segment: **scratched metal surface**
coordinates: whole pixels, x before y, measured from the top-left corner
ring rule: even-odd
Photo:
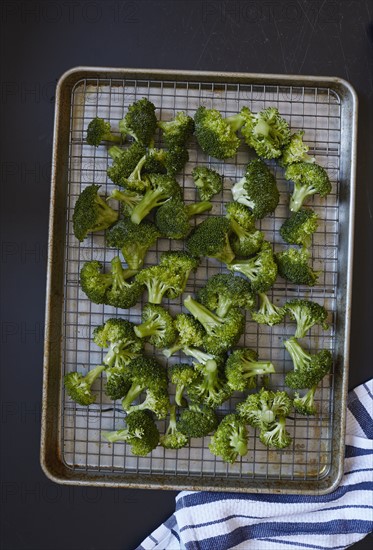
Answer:
[[[102,185],[101,192],[109,192],[114,187],[105,174],[109,161],[106,146],[93,148],[84,143],[85,129],[95,115],[109,120],[115,129],[130,103],[146,96],[156,105],[158,118],[170,119],[181,109],[192,115],[200,104],[216,108],[229,117],[247,104],[255,113],[264,107],[276,106],[290,124],[292,130],[303,129],[310,152],[327,170],[332,183],[332,193],[324,200],[314,197],[308,203],[320,216],[320,225],[314,237],[311,250],[314,269],[322,271],[317,286],[310,288],[293,286],[278,278],[269,295],[277,305],[290,299],[304,296],[324,304],[329,312],[330,331],[313,328],[303,343],[311,352],[323,347],[334,351],[334,366],[330,375],[325,377],[316,394],[318,415],[308,418],[296,414],[288,418],[287,427],[293,438],[292,446],[282,451],[268,450],[259,441],[254,429],[250,429],[249,454],[232,465],[227,465],[208,451],[209,438],[193,439],[188,447],[175,452],[159,447],[146,457],[134,457],[125,443],[110,445],[101,439],[101,431],[123,427],[124,415],[118,402],[115,406],[104,395],[104,378],[96,383],[97,403],[86,409],[71,402],[62,389],[58,432],[60,457],[67,479],[89,483],[114,483],[176,488],[218,488],[222,490],[279,490],[311,492],[330,490],[340,474],[340,451],[344,428],[335,421],[344,418],[345,373],[347,358],[343,359],[343,338],[348,327],[348,285],[341,274],[348,261],[348,240],[345,235],[346,215],[352,199],[344,189],[346,173],[340,158],[346,147],[344,123],[353,114],[345,106],[344,90],[323,81],[298,83],[290,79],[278,84],[259,77],[255,80],[238,75],[214,76],[190,75],[184,78],[174,75],[108,75],[101,73],[95,78],[88,74],[77,76],[70,92],[68,145],[66,237],[64,251],[64,293],[62,322],[61,377],[72,369],[84,371],[102,362],[103,351],[91,341],[92,329],[112,316],[119,315],[136,323],[140,321],[142,303],[128,311],[92,304],[79,287],[79,273],[84,261],[99,259],[106,267],[117,251],[106,247],[104,234],[97,234],[79,244],[72,233],[72,213],[77,196],[87,184],[96,183]],[[252,322],[248,313],[245,333],[238,345],[257,349],[261,360],[270,359],[276,367],[276,374],[271,376],[271,388],[284,390],[284,375],[292,366],[282,341],[294,333],[294,324],[288,321],[271,328]],[[213,214],[223,214],[223,204],[231,199],[230,186],[242,176],[246,163],[253,156],[243,144],[234,160],[222,162],[206,157],[192,140],[189,147],[190,159],[178,181],[183,185],[186,203],[198,198],[190,173],[196,164],[208,164],[224,174],[224,192],[213,199]],[[289,183],[284,179],[282,170],[270,161],[280,192],[280,203],[274,214],[257,224],[277,251],[285,248],[277,231],[288,214]],[[220,263],[204,259],[195,274],[190,277],[186,291],[193,294],[212,274],[224,271]],[[170,249],[170,241],[161,239],[146,257],[146,266],[156,263],[161,251]],[[181,311],[183,298],[163,304],[173,313]],[[222,412],[230,411],[243,396],[238,394],[220,408]],[[173,241],[172,248],[182,248],[183,243]],[[161,361],[166,364],[165,357],[156,352]],[[164,429],[166,423],[158,422],[160,429]],[[170,361],[180,361],[183,357],[177,356]]]

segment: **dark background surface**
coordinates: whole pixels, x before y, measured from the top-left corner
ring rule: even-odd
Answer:
[[[78,488],[58,486],[46,479],[39,464],[40,412],[47,239],[55,84],[64,71],[78,65],[325,75],[344,77],[355,87],[359,97],[359,125],[355,255],[352,320],[350,388],[371,377],[371,339],[369,335],[372,325],[372,159],[372,117],[373,1],[248,1],[212,2],[188,1],[88,2],[76,1],[27,2],[7,1],[1,2],[1,89],[0,104],[2,112],[1,138],[1,267],[2,271],[1,324],[2,363],[1,404],[1,549],[6,550],[131,550],[174,511],[174,492]],[[371,548],[369,537],[353,546],[357,549]]]

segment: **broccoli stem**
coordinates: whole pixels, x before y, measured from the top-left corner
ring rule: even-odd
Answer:
[[[123,203],[127,205],[131,208],[133,208],[138,204],[139,200],[139,195],[133,192],[125,192],[121,191],[118,189],[114,189],[108,199],[113,199]]]
[[[136,205],[133,210],[131,216],[131,221],[136,224],[139,224],[151,211],[154,208],[161,205],[165,199],[162,189],[156,189],[154,190],[147,190],[141,202]]]
[[[312,186],[308,186],[295,183],[294,186],[293,192],[291,196],[290,203],[289,207],[292,212],[298,212],[302,206],[304,201],[309,196],[314,194],[316,192]]]
[[[233,433],[230,438],[230,446],[237,451],[240,456],[244,456],[247,454],[248,450],[247,440],[246,439],[244,429],[243,427],[239,427],[238,430]]]
[[[94,228],[94,231],[98,231],[106,228],[114,223],[118,218],[118,213],[111,208],[100,195],[97,194],[96,203],[99,208],[99,214],[98,218],[97,223]]]
[[[122,400],[122,407],[124,411],[128,411],[130,408],[133,401],[136,400],[143,390],[144,389],[142,385],[137,384],[133,383],[131,387],[128,391],[126,395]]]
[[[181,344],[180,339],[178,339],[174,344],[174,345],[162,351],[163,355],[168,358],[172,356],[175,353],[182,349],[183,347],[182,342]]]
[[[240,113],[225,118],[225,121],[228,122],[234,132],[238,131],[241,128],[245,121],[245,117]]]
[[[159,324],[158,315],[157,317],[153,317],[148,319],[143,323],[139,325],[137,325],[134,329],[135,332],[138,337],[143,338],[154,335],[161,331],[163,327]]]
[[[222,323],[220,318],[190,296],[187,296],[184,301],[184,305],[188,310],[203,326],[206,331],[209,335],[214,334],[214,331],[217,326]]]
[[[219,304],[216,310],[216,312],[217,316],[225,318],[232,306],[232,301],[227,297],[225,297],[221,295],[219,295]]]
[[[88,372],[88,374],[84,377],[85,379],[85,381],[90,387],[94,382],[100,375],[103,370],[105,370],[105,366],[103,365],[99,365],[92,370]]]
[[[210,354],[202,351],[196,348],[192,348],[187,346],[183,347],[183,351],[186,355],[194,357],[200,364],[205,364],[208,360],[213,359],[213,356]]]
[[[102,432],[102,436],[110,442],[113,443],[119,441],[125,441],[128,439],[129,433],[128,429],[122,429],[124,430],[119,430],[110,432],[108,431],[104,431]]]
[[[169,288],[164,282],[154,279],[147,285],[148,293],[148,301],[152,304],[161,304],[163,297],[165,293]]]
[[[255,126],[254,126],[253,130],[253,134],[257,136],[262,136],[267,137],[270,133],[270,126],[266,121],[261,118],[260,118]]]
[[[114,291],[120,290],[127,287],[128,283],[125,282],[124,271],[119,257],[117,256],[111,260],[111,264],[112,268],[111,268],[113,279],[113,283],[112,287]]]
[[[201,201],[190,205],[186,205],[186,211],[189,218],[195,215],[197,215],[203,213],[203,212],[211,210],[212,207],[212,203],[208,201]]]
[[[123,152],[123,150],[121,147],[117,146],[113,146],[108,149],[108,153],[110,157],[114,160],[120,158]],[[120,141],[120,138],[119,139]]]
[[[293,361],[294,371],[300,368],[299,367],[303,365],[307,366],[308,363],[310,363],[311,359],[310,355],[306,352],[303,349],[294,337],[292,337],[284,342],[284,346],[289,353]]]

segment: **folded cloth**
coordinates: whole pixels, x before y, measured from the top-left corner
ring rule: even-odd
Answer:
[[[169,519],[144,540],[136,550],[220,550],[234,549],[273,550],[305,549],[309,550],[344,549],[373,532],[373,379],[349,392],[346,428],[346,445],[343,478],[338,488],[332,493],[320,496],[202,492],[180,492],[176,499],[176,511]]]

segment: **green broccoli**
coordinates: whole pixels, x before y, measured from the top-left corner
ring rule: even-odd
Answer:
[[[285,119],[281,117],[277,109],[273,107],[266,108],[255,115],[250,111],[248,107],[244,107],[241,111],[241,115],[245,122],[241,128],[241,132],[247,144],[254,149],[259,156],[267,159],[271,159],[280,157],[282,152],[282,148],[287,145],[290,139],[290,131],[289,126]]]
[[[317,230],[318,224],[318,215],[312,210],[303,208],[298,211],[293,213],[281,226],[279,232],[284,241],[290,244],[300,245],[304,247],[310,247],[313,233]]]
[[[195,347],[202,346],[205,334],[203,326],[190,314],[181,313],[176,316],[175,321],[175,326],[178,336],[174,344],[170,347],[163,350],[163,354],[167,357],[171,357],[175,353],[180,350],[187,347]]]
[[[231,190],[234,200],[249,207],[252,211],[254,218],[261,219],[274,211],[279,203],[279,192],[277,187],[275,178],[265,163],[260,159],[254,159],[248,163],[245,176],[234,185]]]
[[[98,193],[100,185],[92,184],[84,189],[77,199],[74,209],[73,216],[73,229],[75,237],[80,241],[84,240],[88,234],[109,228],[112,225],[118,220],[118,213],[112,209]]]
[[[274,423],[261,430],[259,436],[261,442],[266,446],[272,448],[278,449],[282,449],[287,447],[291,444],[292,440],[290,435],[286,429],[286,417],[279,417]]]
[[[114,189],[108,199],[114,199],[119,201],[121,206],[121,210],[124,215],[130,217],[135,206],[139,204],[143,198],[143,194],[138,192],[129,190],[121,191],[118,189]]]
[[[105,393],[110,399],[114,400],[122,399],[127,392],[130,386],[130,382],[129,382],[126,369],[121,366],[115,366],[111,367],[106,367],[105,370],[106,378],[107,380],[105,388]]]
[[[162,174],[166,174],[173,176],[182,170],[189,159],[189,155],[188,151],[184,146],[178,145],[174,145],[167,150],[163,149],[158,149],[152,144],[142,162],[140,166],[141,170],[144,174],[150,174],[155,173]]]
[[[181,197],[182,193],[180,186],[173,177],[159,174],[153,174],[148,176],[149,182],[149,187],[145,192],[142,199],[134,208],[131,215],[131,221],[136,224],[138,224],[155,208],[161,205],[171,198],[177,197]]]
[[[224,371],[221,367],[219,360],[210,359],[202,363],[194,363],[194,367],[197,373],[197,377],[188,385],[186,385],[186,389],[188,396],[193,403],[200,403],[215,408],[219,406],[231,396],[232,391],[225,377]]]
[[[253,320],[260,324],[266,324],[272,326],[281,323],[285,316],[286,312],[285,308],[274,305],[269,299],[265,293],[259,292],[258,293],[260,300],[260,306],[258,311],[252,311],[251,314]]]
[[[315,354],[309,354],[304,350],[294,337],[284,341],[284,346],[290,355],[293,362],[293,370],[287,373],[285,377],[285,384],[292,389],[307,389],[319,383],[322,379],[331,369],[333,361],[331,351],[324,349]]]
[[[92,392],[91,388],[94,382],[100,375],[105,368],[103,365],[99,365],[92,370],[85,376],[77,372],[73,372],[67,373],[64,377],[64,382],[65,388],[70,398],[74,401],[83,406],[87,406],[95,402],[96,397]]]
[[[139,143],[135,142],[125,149],[115,146],[111,147],[108,151],[109,155],[113,160],[113,164],[107,170],[108,177],[117,185],[122,187],[126,187],[128,180],[135,171],[138,170],[139,165],[146,153],[146,148]],[[138,178],[138,172],[136,172],[137,176]]]
[[[119,129],[123,137],[130,135],[138,142],[139,142],[145,146],[147,146],[151,143],[157,127],[157,119],[155,113],[155,105],[146,98],[142,98],[128,107],[128,111],[124,118],[119,123]]]
[[[127,373],[130,362],[140,354],[143,348],[143,342],[136,334],[134,330],[135,325],[131,322],[127,320],[119,318],[109,318],[104,324],[95,328],[93,332],[93,340],[96,345],[102,348],[109,348],[103,360],[106,367],[119,369],[122,373]]]
[[[232,234],[230,237],[230,241],[232,249],[237,256],[249,256],[259,251],[262,245],[264,238],[264,234],[255,228],[255,219],[248,207],[238,202],[231,202],[226,205],[226,216],[229,220],[231,225]]]
[[[232,271],[241,273],[250,279],[253,291],[260,292],[265,292],[271,288],[275,281],[277,276],[277,265],[273,253],[271,243],[264,241],[260,250],[254,257],[243,260],[237,260],[226,266]]]
[[[207,352],[219,355],[227,351],[237,343],[244,331],[245,325],[245,315],[237,308],[231,308],[225,317],[219,317],[204,306],[195,300],[191,296],[187,296],[184,300],[184,305],[189,312],[202,324],[206,332],[204,339],[203,346]]]
[[[218,159],[224,159],[233,157],[236,153],[240,144],[240,141],[235,132],[241,127],[237,117],[223,118],[220,112],[215,109],[208,109],[201,105],[197,110],[194,117],[195,127],[195,134],[198,142],[202,150],[207,154]]]
[[[200,197],[202,201],[210,201],[213,196],[221,192],[223,188],[223,179],[221,175],[217,172],[209,167],[203,166],[196,166],[192,172],[192,176]]]
[[[87,128],[86,138],[86,142],[90,145],[99,146],[102,141],[117,142],[121,142],[121,137],[113,134],[111,131],[111,127],[110,123],[99,117],[96,117],[92,120],[91,120]]]
[[[200,303],[209,309],[216,312],[219,317],[225,317],[233,306],[251,310],[255,304],[255,295],[252,290],[250,282],[246,278],[235,276],[231,273],[228,274],[216,274],[209,279],[203,288],[198,291],[197,298]]]
[[[222,458],[223,461],[233,464],[239,456],[242,457],[248,453],[248,433],[246,425],[243,419],[238,414],[227,414],[220,423],[216,431],[212,437],[209,445],[209,449],[211,453]]]
[[[167,147],[180,146],[185,146],[188,140],[192,135],[195,127],[193,118],[189,116],[184,112],[178,112],[173,120],[169,121],[158,121],[158,126],[161,128],[165,142]]]
[[[230,228],[230,224],[229,220],[223,217],[213,216],[209,216],[193,230],[187,240],[187,247],[190,253],[194,256],[205,256],[217,259],[228,264],[232,262],[235,256],[229,241]]]
[[[294,337],[297,338],[303,338],[313,325],[320,325],[326,331],[329,327],[326,321],[328,314],[327,310],[324,307],[317,303],[309,300],[301,299],[295,299],[286,303],[284,307],[285,310],[289,315],[291,319],[296,321],[297,327]]]
[[[293,405],[295,409],[299,414],[308,416],[317,414],[317,409],[315,403],[315,393],[317,388],[317,384],[316,384],[310,388],[302,398],[297,391],[295,394],[293,401]]]
[[[131,382],[131,386],[122,400],[122,407],[127,412],[146,409],[155,413],[158,418],[165,418],[169,409],[168,386],[168,379],[166,370],[156,359],[143,356],[137,356],[128,364],[128,377]],[[146,397],[140,404],[136,405],[131,404],[139,397],[142,392],[146,392]]]
[[[191,230],[191,226],[189,222],[190,218],[212,209],[212,204],[207,201],[194,203],[186,206],[179,198],[174,198],[164,203],[157,211],[155,219],[158,228],[162,236],[174,239],[182,239],[186,237]]]
[[[298,131],[292,134],[289,142],[282,150],[282,154],[279,160],[280,166],[286,167],[293,163],[300,162],[306,162],[311,163],[315,162],[315,158],[307,155],[309,148],[303,141],[304,131]]]
[[[169,376],[171,383],[176,386],[175,393],[175,401],[178,406],[185,406],[186,402],[183,396],[185,389],[190,386],[198,376],[198,372],[194,369],[193,365],[186,363],[181,363],[169,366]]]
[[[176,411],[176,406],[172,405],[170,408],[170,417],[168,426],[165,434],[160,436],[160,445],[167,449],[179,449],[186,446],[188,444],[189,438],[178,430],[177,424]]]
[[[170,314],[161,305],[147,304],[143,307],[142,314],[142,324],[138,325],[134,328],[136,335],[140,338],[148,338],[150,343],[152,344],[157,348],[167,347],[173,344],[177,336],[177,332],[174,325],[174,321]]]
[[[243,391],[257,387],[256,386],[258,376],[264,376],[275,372],[274,365],[268,361],[258,361],[258,355],[256,351],[248,348],[243,348],[233,351],[226,362],[225,371],[228,384],[233,391]]]
[[[142,267],[147,252],[150,247],[155,244],[160,234],[154,224],[145,220],[138,225],[133,223],[127,218],[119,220],[114,226],[112,226],[106,235],[106,241],[108,246],[120,249],[129,269],[136,271]]]
[[[302,206],[305,200],[311,195],[318,194],[322,197],[327,196],[331,191],[332,187],[326,170],[318,164],[313,164],[305,162],[299,162],[289,165],[285,172],[285,179],[294,181],[294,187],[290,202],[290,210],[293,212],[297,212]]]
[[[304,248],[301,249],[290,248],[276,254],[275,257],[278,267],[278,272],[281,277],[295,284],[301,285],[314,286],[316,283],[320,272],[315,272],[309,264],[310,252]]]
[[[188,346],[183,348],[183,353],[188,356],[195,358],[200,364],[205,364],[209,361],[213,360],[218,364],[219,368],[223,368],[225,361],[225,354],[216,354],[203,351],[199,349]]]
[[[280,417],[285,417],[290,413],[292,406],[292,402],[286,391],[272,391],[261,388],[259,392],[251,394],[242,402],[238,404],[236,408],[238,413],[247,423],[256,428],[264,429],[273,424]]]
[[[148,301],[153,304],[161,304],[163,297],[174,299],[181,295],[185,289],[190,272],[197,267],[198,261],[185,252],[180,251],[164,252],[161,256],[159,265],[149,267],[140,271],[136,277],[136,280],[147,287],[148,293]]]
[[[176,429],[188,437],[198,438],[206,436],[216,429],[219,421],[214,409],[205,406],[194,404],[189,404],[188,408],[183,410],[176,425]]]
[[[131,451],[133,455],[140,456],[144,456],[148,454],[158,446],[160,434],[156,425],[150,414],[145,411],[136,411],[126,415],[126,423],[127,427],[125,429],[109,432],[102,432],[103,437],[111,443],[122,441],[129,443],[131,446]]]
[[[120,308],[126,309],[135,305],[140,298],[144,290],[143,286],[137,282],[128,283],[126,280],[137,272],[129,269],[124,270],[119,257],[114,257],[111,261],[112,268],[110,273],[101,273],[102,265],[99,261],[86,262],[83,266],[80,273],[80,283],[83,291],[92,302],[99,304],[105,304]]]

